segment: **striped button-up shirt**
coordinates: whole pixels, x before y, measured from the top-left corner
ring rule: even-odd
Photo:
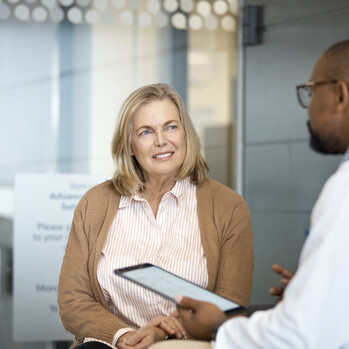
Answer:
[[[146,324],[153,318],[160,315],[169,315],[175,308],[174,303],[156,294],[114,274],[114,269],[144,263],[152,263],[206,288],[208,280],[207,266],[201,242],[197,210],[196,187],[187,179],[176,182],[172,190],[164,195],[159,205],[156,218],[147,200],[138,195],[131,197],[122,196],[119,207],[109,232],[98,264],[97,275],[101,287],[112,312],[131,327],[119,330],[114,337],[114,345],[120,336],[132,329],[140,327]]]

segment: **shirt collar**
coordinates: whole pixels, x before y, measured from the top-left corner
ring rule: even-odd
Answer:
[[[122,195],[120,199],[119,208],[123,208],[129,206],[134,199],[135,201],[135,196],[126,196]]]
[[[168,193],[171,193],[176,198],[178,202],[183,200],[187,191],[188,191],[190,184],[190,178],[188,177],[184,179],[176,182],[174,186]],[[121,196],[120,201],[119,208],[123,208],[129,206],[132,202],[133,201],[146,201],[138,192],[136,195],[130,196]]]
[[[178,181],[177,181],[173,188],[171,189],[170,193],[174,195],[177,199],[177,201],[182,201],[185,196],[185,195],[189,189],[190,183],[190,178],[188,177],[182,180]]]

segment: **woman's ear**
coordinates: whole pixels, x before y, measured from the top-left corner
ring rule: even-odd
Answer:
[[[335,85],[336,101],[336,111],[338,112],[342,111],[347,108],[348,108],[349,104],[349,88],[346,82],[342,81],[337,81],[339,82]]]

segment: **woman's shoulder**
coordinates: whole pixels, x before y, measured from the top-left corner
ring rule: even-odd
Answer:
[[[107,180],[103,182],[94,186],[87,191],[84,195],[85,197],[89,197],[96,196],[105,195],[106,193],[110,193],[113,191],[115,191],[114,187],[111,181],[109,180]]]
[[[197,193],[198,211],[202,212],[205,215],[212,211],[215,218],[216,217],[218,221],[223,221],[230,220],[232,215],[248,216],[249,212],[246,202],[241,195],[240,195],[232,189],[212,179],[206,179],[204,183],[201,186],[197,187]]]
[[[89,205],[98,205],[98,206],[102,205],[106,205],[109,201],[111,195],[115,196],[116,198],[120,197],[116,191],[111,181],[107,179],[107,181],[101,183],[89,189],[83,196],[81,200],[81,202],[87,203]]]
[[[225,199],[226,200],[230,199],[231,200],[240,200],[244,201],[240,194],[239,194],[231,188],[228,187],[212,179],[207,178],[204,183],[196,189],[204,195],[207,195],[220,198],[221,197]]]

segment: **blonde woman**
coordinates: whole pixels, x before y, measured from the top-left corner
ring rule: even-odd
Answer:
[[[61,270],[58,292],[59,310],[63,326],[75,336],[73,347],[86,348],[146,348],[153,343],[169,338],[186,338],[186,333],[179,319],[171,313],[176,309],[173,303],[114,274],[114,269],[142,263],[152,263],[243,305],[248,306],[251,288],[253,265],[252,233],[249,213],[245,201],[234,191],[206,177],[207,166],[200,149],[200,141],[179,95],[168,84],[154,84],[142,87],[132,93],[123,104],[112,142],[112,151],[116,166],[114,177],[88,191],[77,206]]]

